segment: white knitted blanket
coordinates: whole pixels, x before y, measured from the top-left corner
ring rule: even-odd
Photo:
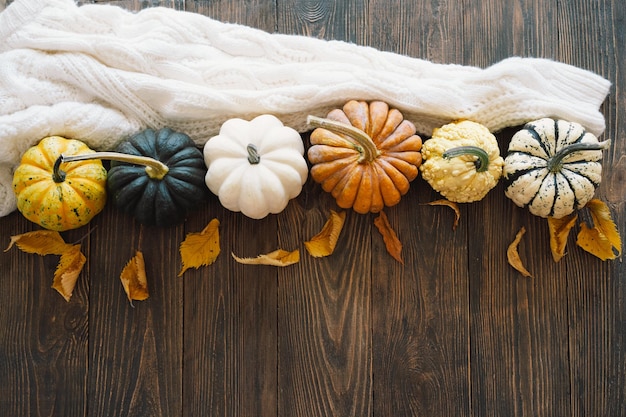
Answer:
[[[73,0],[16,0],[0,14],[0,217],[15,210],[15,200],[11,187],[12,172],[24,151],[45,136],[56,135],[81,139],[94,149],[110,149],[119,141],[147,127],[169,127],[187,133],[200,145],[217,133],[222,123],[232,117],[248,118],[270,112],[298,131],[307,131],[306,114],[322,115],[350,99],[381,99],[400,109],[426,136],[433,128],[462,117],[479,122],[494,131],[548,115],[578,122],[597,135],[606,127],[599,108],[609,91],[610,83],[594,73],[551,60],[513,57],[486,68],[440,64],[338,41],[326,41],[302,36],[271,34],[241,25],[223,23],[202,15],[154,7],[134,14],[114,6],[94,5],[77,6]]]

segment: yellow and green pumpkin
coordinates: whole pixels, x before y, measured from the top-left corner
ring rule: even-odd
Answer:
[[[18,210],[29,220],[49,230],[64,231],[77,228],[87,224],[104,208],[106,201],[106,190],[107,172],[100,159],[71,162],[63,162],[60,155],[78,155],[96,153],[83,142],[58,136],[51,136],[43,139],[36,145],[27,150],[22,157],[20,164],[14,172],[12,185],[16,196]]]

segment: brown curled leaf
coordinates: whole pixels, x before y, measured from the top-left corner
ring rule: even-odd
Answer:
[[[147,299],[149,296],[144,258],[141,251],[136,251],[135,257],[131,258],[122,271],[120,277],[121,282],[129,300],[132,303],[134,299],[139,301]]]
[[[341,231],[345,222],[346,214],[344,211],[338,213],[332,210],[331,211],[330,216],[320,232],[308,241],[304,242],[305,247],[310,255],[314,257],[323,257],[331,255],[334,251]]]
[[[453,231],[456,230],[460,220],[460,210],[458,204],[454,202],[445,199],[441,199],[439,200],[433,201],[426,204],[433,206],[445,206],[449,207],[454,210],[455,214],[455,219],[453,223],[453,228],[452,226]]]
[[[266,265],[283,267],[297,263],[300,259],[299,250],[290,251],[279,249],[267,254],[263,254],[253,258],[242,258],[232,254],[233,258],[238,262],[242,264],[259,265]]]
[[[574,213],[559,219],[548,217],[548,222],[550,238],[550,245],[553,258],[556,263],[563,258],[570,230],[575,226],[578,215]]]
[[[525,277],[533,277],[524,266],[518,252],[518,246],[522,238],[526,231],[525,227],[522,227],[518,232],[513,242],[509,246],[507,250],[507,255],[508,263]]]
[[[401,253],[403,247],[397,235],[393,229],[384,211],[381,211],[378,217],[374,221],[375,225],[382,236],[388,253],[396,260],[401,263],[404,264]]]

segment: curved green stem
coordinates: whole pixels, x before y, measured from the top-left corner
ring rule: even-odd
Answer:
[[[552,156],[548,162],[547,167],[550,172],[554,173],[559,172],[562,168],[563,163],[562,162],[565,157],[570,154],[574,152],[583,151],[589,151],[606,150],[610,146],[611,140],[601,142],[597,143],[586,143],[582,142],[571,144],[561,149]]]
[[[153,179],[162,180],[168,172],[169,170],[168,166],[160,161],[146,156],[133,155],[116,152],[97,152],[91,153],[69,156],[61,155],[55,162],[53,177],[57,176],[58,178],[65,177],[65,173],[59,169],[60,163],[81,161],[95,159],[106,159],[138,165],[144,165],[147,175]]]
[[[59,156],[56,160],[53,166],[52,178],[55,183],[60,183],[64,182],[66,178],[66,172],[60,169],[60,165],[62,162],[62,156]]]
[[[487,152],[483,149],[479,147],[475,146],[461,146],[449,149],[443,153],[443,157],[447,159],[464,155],[469,155],[477,157],[474,163],[477,172],[484,172],[488,170],[489,166],[489,156]]]
[[[333,120],[320,118],[315,116],[309,115],[306,122],[311,126],[326,129],[334,133],[337,133],[345,135],[356,142],[357,150],[361,155],[358,162],[373,162],[380,154],[380,152],[371,138],[365,132],[350,125]]]
[[[259,164],[261,158],[258,152],[258,148],[253,144],[251,143],[247,145],[248,159],[249,163],[253,165]]]

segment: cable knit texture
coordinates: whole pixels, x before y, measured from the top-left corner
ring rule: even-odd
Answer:
[[[547,59],[512,57],[486,68],[440,64],[339,41],[328,41],[296,35],[271,34],[241,25],[223,23],[202,15],[163,8],[151,8],[135,13],[109,5],[76,5],[73,0],[16,0],[0,16],[0,217],[16,209],[11,184],[12,172],[24,151],[45,136],[58,135],[80,139],[95,149],[111,149],[121,140],[147,127],[157,128],[165,126],[187,133],[200,145],[218,132],[222,122],[234,117],[248,119],[269,112],[300,132],[307,130],[306,115],[323,116],[349,99],[382,100],[399,109],[427,136],[434,128],[456,119],[470,119],[483,124],[493,131],[547,116],[578,122],[597,135],[606,128],[599,108],[609,91],[610,83],[594,73]]]

